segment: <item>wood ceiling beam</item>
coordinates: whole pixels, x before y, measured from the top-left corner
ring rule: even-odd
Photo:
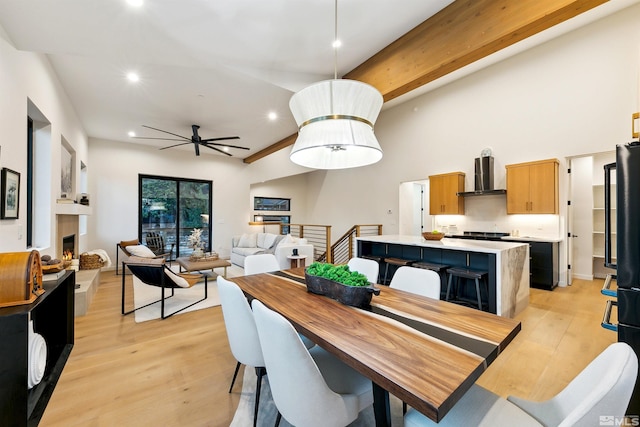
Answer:
[[[343,78],[357,80],[371,84],[381,92],[386,102],[393,99],[518,42],[607,2],[609,0],[457,0],[389,45],[347,74]],[[244,163],[251,163],[294,143],[298,134],[294,134],[244,159]]]

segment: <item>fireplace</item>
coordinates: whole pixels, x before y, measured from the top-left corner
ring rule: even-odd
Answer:
[[[70,260],[74,258],[75,250],[75,234],[70,235],[62,237],[62,260]]]

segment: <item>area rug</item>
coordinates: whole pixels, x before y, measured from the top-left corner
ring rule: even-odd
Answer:
[[[253,426],[253,418],[256,378],[255,369],[251,367],[245,367],[243,379],[242,391],[239,403],[230,427],[249,427]],[[277,415],[277,409],[273,401],[270,390],[267,376],[264,377],[261,392],[260,403],[257,426],[259,427],[274,426]],[[350,427],[368,427],[375,426],[375,420],[372,406],[361,412],[358,418],[348,426]],[[402,401],[390,395],[392,425],[399,426],[403,426],[402,407]],[[280,427],[293,427],[283,417],[280,423]]]
[[[165,300],[165,313],[171,313],[177,310],[203,298],[204,294],[204,280],[188,288],[175,289],[175,295]],[[160,299],[161,293],[161,289],[157,287],[144,284],[134,275],[133,279],[134,307],[141,307],[152,302]],[[216,280],[217,274],[213,273],[209,273],[208,286],[208,298],[174,315],[178,315],[192,311],[208,308],[220,305]],[[158,302],[135,311],[135,322],[139,323],[160,318],[161,304]],[[243,275],[243,271],[241,268],[232,266],[227,269],[227,277],[235,277]],[[170,290],[166,290],[164,295],[170,295]],[[177,271],[178,267],[173,265],[172,270]]]

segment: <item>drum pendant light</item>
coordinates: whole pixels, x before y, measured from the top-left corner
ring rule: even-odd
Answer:
[[[379,91],[372,86],[355,80],[337,79],[337,48],[336,46],[334,75],[334,79],[319,82],[311,85],[293,95],[290,101],[290,108],[298,126],[298,136],[290,155],[291,161],[302,166],[319,169],[339,169],[363,166],[375,163],[382,158],[382,150],[374,134],[373,128],[383,103],[383,98]],[[337,41],[337,0],[335,0],[335,33]]]

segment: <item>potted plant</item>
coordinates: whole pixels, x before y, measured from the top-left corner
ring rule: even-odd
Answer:
[[[334,265],[326,263],[314,262],[305,271],[305,283],[309,292],[330,297],[344,304],[363,308],[369,306],[372,298],[373,294],[378,295],[380,290],[376,288],[368,281],[366,276],[356,271],[351,271],[347,265]]]

